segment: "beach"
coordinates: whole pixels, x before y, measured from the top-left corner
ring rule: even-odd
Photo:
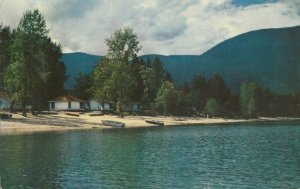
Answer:
[[[78,116],[73,116],[67,115],[63,112],[59,112],[58,114],[50,115],[42,115],[34,116],[30,114],[26,117],[24,117],[19,114],[13,114],[11,119],[4,119],[0,120],[0,135],[17,134],[29,133],[42,132],[65,131],[79,130],[98,129],[116,129],[111,127],[103,125],[101,120],[110,120],[117,121],[125,123],[125,128],[134,128],[157,127],[157,125],[146,123],[145,120],[153,120],[162,121],[166,127],[177,126],[200,125],[231,125],[244,123],[261,122],[269,122],[292,121],[296,121],[300,120],[300,118],[270,118],[248,119],[235,119],[213,118],[191,117],[166,117],[160,116],[156,117],[152,116],[124,116],[124,118],[121,118],[115,115],[111,115],[91,116],[88,113],[84,114],[78,114]]]

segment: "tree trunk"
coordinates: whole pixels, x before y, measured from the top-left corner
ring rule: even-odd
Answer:
[[[27,117],[26,106],[26,100],[23,98],[21,102],[22,114],[22,116]]]
[[[14,109],[13,111],[13,107],[14,103],[12,102],[11,101],[9,109],[10,113],[13,113]]]
[[[117,110],[119,114],[119,115],[122,119],[124,117],[123,113],[123,109],[122,104],[124,103],[121,103],[121,100],[117,102]]]
[[[22,104],[22,116],[27,117],[27,114],[25,104]]]

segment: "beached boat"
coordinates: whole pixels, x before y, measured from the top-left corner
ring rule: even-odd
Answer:
[[[100,112],[94,112],[87,114],[90,116],[100,116],[104,115],[103,112],[99,111]]]
[[[116,127],[120,127],[120,128],[125,126],[125,123],[120,122],[116,121],[106,120],[102,120],[102,124],[107,126]]]
[[[154,124],[160,126],[164,126],[164,122],[156,120],[145,120],[146,123]]]
[[[0,119],[8,119],[12,118],[12,114],[4,113],[0,113]]]

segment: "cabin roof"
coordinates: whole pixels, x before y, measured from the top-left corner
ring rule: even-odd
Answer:
[[[81,102],[85,102],[85,101],[76,97],[69,95],[63,95],[65,96],[61,96],[55,99],[50,101],[51,102],[67,102],[72,101]]]

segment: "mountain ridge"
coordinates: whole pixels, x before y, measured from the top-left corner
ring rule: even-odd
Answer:
[[[166,55],[152,54],[139,56],[146,61],[149,57],[150,61],[157,57],[163,62],[165,69],[171,73],[175,82],[179,84],[185,81],[190,81],[193,76],[197,74],[202,74],[209,78],[214,74],[218,74],[222,76],[226,82],[233,91],[238,91],[240,84],[246,80],[253,80],[265,87],[276,93],[283,94],[290,94],[300,90],[300,52],[300,26],[285,28],[265,29],[247,32],[226,40],[222,42],[200,55]],[[91,55],[84,53],[79,52],[65,54],[61,60],[65,62],[67,69],[67,73],[72,75],[66,83],[66,88],[71,88],[74,83],[74,78],[79,72],[90,73],[103,56]]]

